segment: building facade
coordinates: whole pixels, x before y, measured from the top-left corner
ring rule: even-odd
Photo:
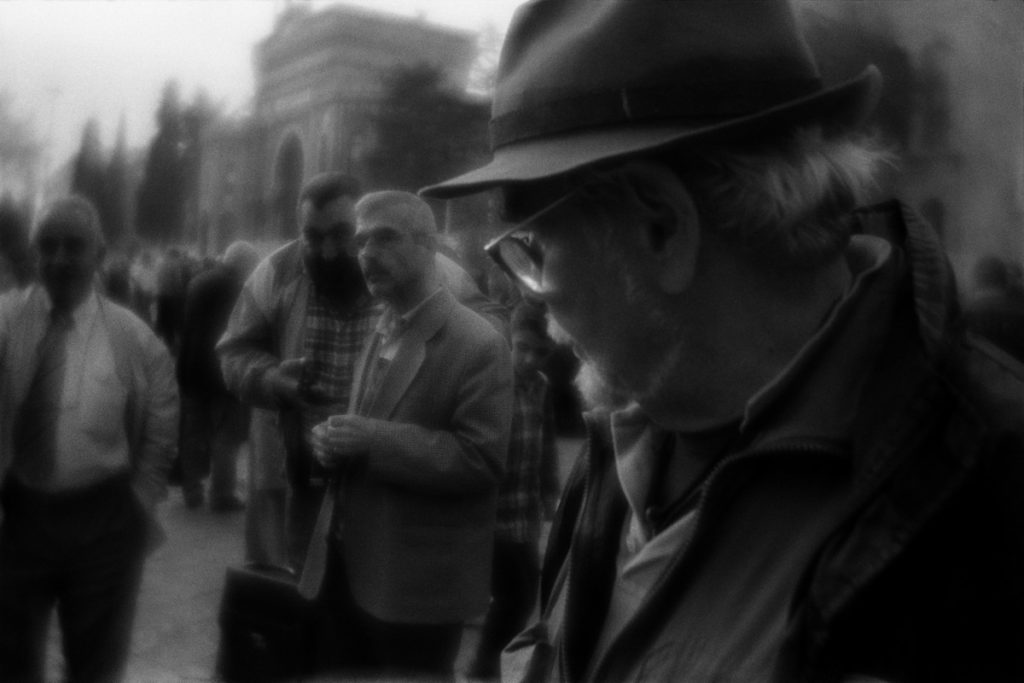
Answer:
[[[464,88],[477,50],[474,34],[429,24],[420,20],[382,14],[340,5],[315,12],[301,5],[288,7],[279,17],[271,34],[254,47],[255,93],[252,112],[241,119],[219,121],[205,133],[199,200],[200,251],[215,254],[233,239],[242,238],[269,245],[297,237],[296,202],[302,181],[321,171],[340,170],[359,176],[362,157],[373,142],[372,116],[382,105],[387,81],[397,68],[428,65],[443,73],[454,87]]]
[[[937,226],[962,284],[968,281],[971,268],[983,254],[994,253],[1024,264],[1024,3],[1019,0],[902,0],[896,1],[798,0],[801,18],[809,28],[809,40],[828,82],[851,77],[869,63],[877,63],[885,78],[882,102],[873,122],[900,154],[886,184]],[[280,16],[271,34],[254,48],[256,90],[251,113],[243,119],[219,122],[206,134],[199,211],[203,252],[216,252],[236,236],[271,244],[296,236],[295,203],[302,180],[321,170],[339,169],[363,178],[362,159],[374,144],[373,115],[380,109],[387,80],[396,67],[429,64],[441,70],[458,89],[466,84],[476,52],[474,35],[411,19],[338,6],[315,12],[301,6],[291,6]],[[474,231],[454,230],[451,237],[470,241],[495,228],[488,212],[459,200],[437,207],[446,226],[474,223]]]

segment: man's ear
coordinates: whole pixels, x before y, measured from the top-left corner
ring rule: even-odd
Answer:
[[[695,273],[700,242],[700,225],[698,213],[691,195],[678,176],[662,163],[637,161],[626,164],[622,170],[636,202],[645,209],[642,224],[638,225],[640,244],[648,263],[652,265],[658,284],[665,293],[674,294],[682,292],[688,287]]]

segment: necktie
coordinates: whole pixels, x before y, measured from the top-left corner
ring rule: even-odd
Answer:
[[[54,311],[51,316],[50,323],[39,347],[36,370],[14,426],[15,471],[25,483],[43,486],[51,479],[56,460],[56,440],[66,362],[66,340],[72,325],[71,317],[66,313]]]

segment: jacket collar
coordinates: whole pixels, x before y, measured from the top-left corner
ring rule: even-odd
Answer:
[[[944,250],[932,228],[904,204],[895,199],[858,210],[855,215],[861,233],[880,236],[904,249],[912,277],[911,291],[918,331],[927,356],[934,362],[942,362],[950,358],[951,351],[950,342],[962,329],[962,317],[954,275]]]
[[[891,202],[861,212],[865,232],[881,235],[901,246],[909,267],[909,276],[904,280],[880,358],[865,390],[856,425],[855,507],[859,510],[847,530],[828,545],[811,579],[808,607],[802,614],[804,632],[798,658],[817,651],[828,635],[828,625],[900,554],[922,526],[960,488],[985,449],[985,427],[981,415],[955,386],[964,358],[957,350],[962,340],[960,314],[953,275],[939,243],[929,227],[900,204]]]
[[[381,379],[379,388],[370,403],[361,410],[363,415],[385,419],[390,417],[412,382],[426,356],[426,344],[444,325],[455,302],[451,294],[442,287],[438,292],[427,299],[409,318],[406,326],[399,337],[397,352]],[[380,347],[372,343],[364,353],[360,367],[360,383],[365,380],[368,365],[377,359],[368,356]],[[358,395],[358,390],[352,393]]]
[[[954,387],[949,370],[959,367],[960,312],[953,275],[942,249],[929,227],[899,203],[891,202],[859,212],[864,234],[885,237],[894,247],[893,257],[902,261],[890,284],[891,306],[877,308],[879,317],[869,322],[886,333],[877,341],[852,430],[854,515],[840,536],[833,538],[810,577],[809,598],[810,612],[803,611],[805,638],[798,646],[804,653],[827,637],[827,624],[837,617],[870,581],[892,562],[926,521],[960,487],[982,453],[985,429],[982,417]],[[609,469],[612,457],[608,414],[592,413],[588,420],[599,443],[591,445],[591,472]]]

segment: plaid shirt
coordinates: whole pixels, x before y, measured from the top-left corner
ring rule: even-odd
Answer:
[[[312,453],[311,429],[331,415],[347,412],[350,392],[359,355],[374,329],[381,310],[367,294],[350,310],[341,312],[313,289],[311,293],[307,309],[304,355],[309,361],[302,383],[315,395],[327,397],[323,404],[303,413],[303,436]]]
[[[511,434],[505,474],[499,493],[496,534],[498,538],[506,541],[535,543],[539,540],[542,513],[553,508],[559,492],[554,434],[554,416],[547,378],[540,371],[526,377],[516,376]]]

